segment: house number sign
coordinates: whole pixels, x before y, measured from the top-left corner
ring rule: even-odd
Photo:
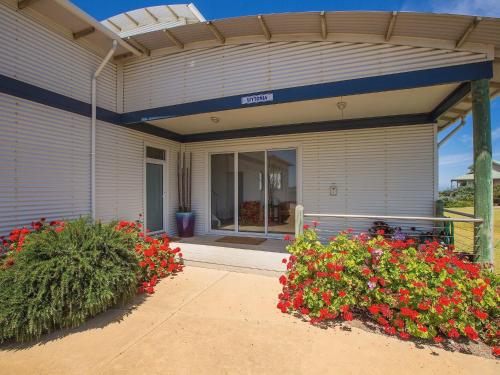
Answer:
[[[241,104],[244,105],[260,103],[265,102],[272,102],[274,98],[273,97],[273,93],[267,93],[263,94],[260,94],[248,96],[241,97]]]

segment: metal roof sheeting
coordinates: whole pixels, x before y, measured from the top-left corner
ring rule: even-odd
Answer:
[[[96,31],[82,38],[101,51],[106,51],[113,39],[119,39],[120,45],[116,55],[131,52],[137,56],[141,54],[132,44],[119,38],[132,37],[149,50],[171,47],[172,43],[163,35],[163,30],[168,28],[183,45],[206,41],[214,41],[215,45],[219,43],[205,22],[204,18],[193,4],[184,4],[162,5],[134,10],[114,16],[100,23],[66,0],[39,0],[20,11],[27,12],[34,11],[73,33],[80,31],[90,26],[95,27]],[[391,37],[406,37],[446,41],[456,43],[477,17],[462,15],[407,12],[398,12]],[[359,35],[385,37],[393,12],[371,11],[349,11],[345,12],[325,12],[328,33],[335,35]],[[262,16],[273,38],[287,38],[291,41],[303,40],[299,36],[322,40],[320,12],[298,12],[296,13],[268,14]],[[246,38],[248,42],[253,38],[259,41],[265,40],[263,31],[256,16],[244,16],[234,18],[215,20],[211,22],[221,33],[225,39]],[[466,38],[467,42],[494,45],[500,57],[500,18],[482,17],[478,25]],[[13,0],[0,0],[15,7],[18,2]],[[468,49],[467,44],[461,48]]]
[[[162,5],[138,9],[130,11],[113,16],[101,22],[105,26],[123,38],[131,36],[187,24],[196,23],[205,20],[196,9],[193,4],[174,4],[172,5]]]
[[[404,37],[434,39],[457,43],[469,26],[477,18],[472,16],[426,13],[398,12],[391,37]],[[393,12],[325,12],[328,35],[342,35],[349,34],[385,37]],[[292,40],[301,40],[298,36],[307,36],[319,40],[323,39],[321,33],[321,21],[320,12],[301,12],[297,13],[267,14],[262,16],[271,34],[271,40],[278,37],[282,38],[288,36]],[[226,39],[237,38],[247,38],[246,41],[251,41],[250,36],[261,42],[264,34],[258,20],[258,16],[242,16],[244,17],[231,18],[211,21],[213,25],[219,30]],[[484,17],[466,39],[467,42],[493,44],[496,48],[500,48],[500,19]],[[179,39],[181,43],[186,44],[210,40],[217,41],[205,23],[198,23],[175,26],[169,29],[173,35]],[[148,38],[157,41],[156,37],[162,31],[152,31]],[[146,45],[149,49],[158,48],[159,44],[151,45]],[[165,41],[162,47],[168,47],[172,44]]]

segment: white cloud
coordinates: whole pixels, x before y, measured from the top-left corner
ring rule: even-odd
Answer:
[[[442,166],[464,165],[467,165],[472,162],[472,151],[471,153],[455,154],[440,156],[439,159],[439,165]]]
[[[460,141],[465,144],[468,145],[472,144],[473,139],[471,135],[467,134],[464,134],[459,137]]]
[[[500,0],[440,0],[431,2],[433,12],[444,13],[463,14],[467,15],[484,16],[500,17]]]
[[[495,128],[497,129],[493,129],[491,134],[492,138],[492,140],[495,140],[500,139],[500,128]]]

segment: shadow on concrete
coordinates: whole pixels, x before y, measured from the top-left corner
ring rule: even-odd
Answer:
[[[54,328],[51,332],[43,334],[40,338],[25,342],[17,342],[13,339],[6,341],[0,345],[0,351],[20,351],[43,345],[49,342],[60,340],[67,336],[80,332],[97,329],[102,329],[113,323],[120,323],[135,310],[139,308],[148,298],[154,298],[154,295],[141,294],[135,296],[127,302],[123,303],[118,303],[109,309],[90,318],[84,323],[76,327],[70,328],[64,328],[60,329]],[[167,281],[177,276],[177,273],[163,279],[163,281]]]
[[[395,335],[390,335],[385,332],[381,326],[368,317],[363,315],[357,315],[353,321],[334,320],[320,323],[314,325],[320,329],[327,329],[336,327],[344,331],[352,331],[353,327],[369,332],[386,336],[391,339],[409,342],[413,344],[415,348],[419,349],[430,350],[430,355],[437,356],[441,355],[434,349],[440,349],[448,351],[494,359],[496,358],[491,354],[491,348],[484,343],[472,341],[462,337],[457,340],[447,340],[441,343],[436,343],[431,340],[421,339],[413,337],[405,340]],[[308,319],[296,312],[294,316],[305,322],[309,323]]]

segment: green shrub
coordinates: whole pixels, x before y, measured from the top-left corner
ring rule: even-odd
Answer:
[[[454,339],[465,336],[473,340],[481,339],[493,346],[498,346],[499,298],[499,279],[494,273],[459,258],[445,247],[435,242],[418,245],[412,240],[405,241],[384,239],[382,231],[373,238],[366,235],[355,236],[348,233],[341,233],[327,244],[319,243],[315,230],[308,230],[286,248],[292,255],[286,260],[288,272],[279,279],[283,287],[277,307],[284,313],[298,313],[315,324],[339,318],[351,321],[357,314],[369,317],[382,326],[386,333],[406,339],[412,336],[441,342],[447,338]]]
[[[452,208],[466,207],[470,207],[474,205],[474,186],[463,186],[454,189],[450,189],[439,192],[440,199],[442,199],[444,203],[445,207]],[[499,204],[497,203],[500,202],[500,185],[498,185],[493,187],[493,197],[495,204]]]
[[[78,326],[87,319],[107,309],[117,303],[127,301],[136,293],[140,275],[137,255],[134,249],[136,240],[135,234],[115,230],[115,224],[92,223],[84,218],[71,222],[64,223],[56,222],[49,225],[40,222],[37,230],[28,234],[29,230],[14,231],[11,235],[10,251],[4,257],[0,271],[0,342],[13,338],[22,341],[30,340],[54,329]]]
[[[470,186],[463,186],[455,189],[451,189],[443,191],[439,193],[441,199],[443,200],[445,207],[452,208],[465,207],[469,207],[474,205],[474,187]]]

